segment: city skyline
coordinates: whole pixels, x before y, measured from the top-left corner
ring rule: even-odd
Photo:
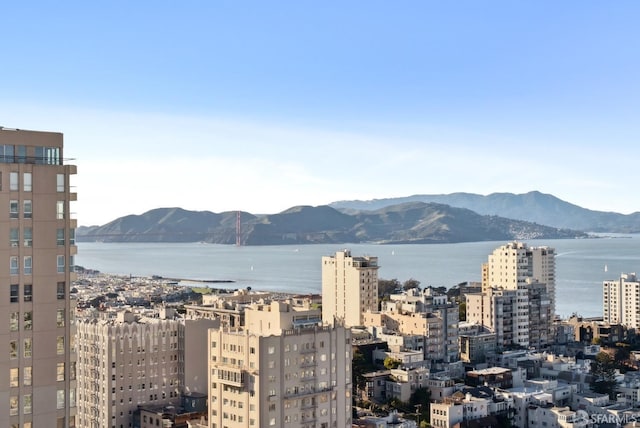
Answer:
[[[391,6],[382,2],[319,5],[203,2],[176,5],[168,2],[140,3],[7,5],[4,15],[29,19],[7,19],[0,30],[4,40],[0,126],[64,133],[66,154],[80,169],[72,184],[80,196],[73,206],[79,225],[104,224],[119,217],[161,207],[179,206],[191,210],[276,213],[296,205],[321,205],[340,200],[398,197],[420,194],[525,192],[537,190],[589,209],[627,213],[640,211],[640,202],[632,200],[634,185],[627,175],[610,169],[630,168],[640,152],[636,141],[640,128],[635,119],[640,90],[637,58],[638,30],[634,20],[640,6],[632,2],[609,4],[546,1],[523,5],[497,1],[486,4],[463,2],[448,4],[412,2]]]

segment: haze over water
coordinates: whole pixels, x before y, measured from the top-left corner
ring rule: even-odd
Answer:
[[[412,278],[419,280],[422,286],[450,286],[467,281],[480,281],[482,264],[493,250],[507,241],[450,244],[392,245],[360,244],[285,246],[253,246],[241,247],[195,243],[78,243],[77,265],[107,273],[140,276],[158,275],[169,278],[216,280],[234,280],[235,284],[213,284],[214,287],[244,288],[250,285],[253,289],[289,292],[321,292],[321,257],[346,248],[351,250],[353,256],[371,255],[379,257],[379,278],[404,280]],[[523,241],[532,246],[548,246],[556,249],[556,306],[559,315],[565,317],[575,313],[589,317],[602,315],[602,281],[619,278],[621,273],[640,272],[640,235],[625,235],[625,237],[593,239],[533,240]]]

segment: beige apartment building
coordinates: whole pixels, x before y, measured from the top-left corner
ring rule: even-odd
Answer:
[[[635,273],[623,273],[618,280],[608,280],[603,282],[603,322],[610,324],[621,324],[628,328],[640,329],[640,281]]]
[[[132,428],[134,411],[141,405],[179,404],[184,374],[184,324],[178,320],[153,318],[137,319],[132,312],[120,312],[115,320],[82,320],[77,323],[77,337],[76,342],[78,358],[77,423],[79,427],[96,428]]]
[[[0,332],[5,348],[0,354],[0,426],[14,428],[63,427],[76,427],[76,402],[75,355],[73,344],[72,305],[69,295],[70,282],[75,279],[73,258],[77,251],[75,244],[76,220],[71,218],[70,203],[76,200],[76,194],[70,191],[69,178],[76,173],[76,166],[66,164],[63,155],[63,137],[60,133],[19,130],[0,127],[0,207],[0,254],[0,279],[5,286],[4,298],[0,300],[0,312],[5,319],[0,325]]]
[[[486,291],[490,288],[502,288],[506,290],[517,290],[519,285],[523,286],[532,282],[545,284],[547,293],[550,300],[550,307],[552,318],[555,314],[555,249],[546,246],[538,247],[529,247],[526,243],[518,242],[512,242],[496,248],[488,257],[488,262],[482,265],[482,291]]]
[[[280,427],[350,427],[352,407],[351,331],[340,324],[327,324],[322,322],[321,311],[306,304],[298,306],[291,301],[265,301],[251,304],[245,308],[245,327],[209,329],[209,428]]]
[[[322,256],[322,317],[325,322],[332,323],[334,319],[342,319],[346,327],[363,326],[363,317],[366,311],[378,311],[378,258],[373,256],[353,257],[349,250],[338,251],[334,256]]]

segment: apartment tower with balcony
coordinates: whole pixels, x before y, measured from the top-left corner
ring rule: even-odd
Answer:
[[[322,315],[324,322],[333,323],[335,319],[343,320],[345,326],[350,327],[363,325],[364,315],[367,311],[378,311],[378,258],[372,256],[354,257],[349,250],[338,251],[334,256],[322,256]]]
[[[76,221],[71,218],[70,203],[76,200],[76,194],[70,191],[70,177],[76,173],[76,166],[65,164],[63,156],[63,137],[60,133],[19,130],[0,127],[0,265],[0,279],[4,293],[0,301],[0,315],[6,319],[0,325],[0,334],[6,350],[0,352],[0,426],[28,428],[43,427],[76,427],[75,411],[76,391],[75,369],[76,359],[73,347],[72,302],[69,295],[70,283],[74,280],[73,259],[76,253],[75,236]]]
[[[209,428],[236,427],[313,427],[326,428],[351,426],[352,399],[351,348],[351,331],[338,323],[330,325],[322,322],[320,310],[310,306],[309,302],[297,306],[291,301],[263,301],[248,305],[245,310],[245,326],[209,328]]]

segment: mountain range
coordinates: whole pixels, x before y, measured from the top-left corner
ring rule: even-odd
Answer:
[[[260,215],[241,212],[239,240],[242,245],[271,245],[329,243],[446,243],[503,240],[582,238],[590,236],[589,232],[631,233],[640,231],[640,213],[626,215],[588,210],[540,192],[531,192],[524,194],[497,193],[486,196],[464,193],[444,195],[422,195],[366,201],[341,201],[317,207],[297,206],[276,214]],[[121,217],[101,226],[79,227],[76,233],[77,241],[130,242],[203,242],[221,244],[235,244],[237,236],[236,226],[238,211],[215,213],[207,211],[190,211],[179,208],[158,208],[142,214]]]

